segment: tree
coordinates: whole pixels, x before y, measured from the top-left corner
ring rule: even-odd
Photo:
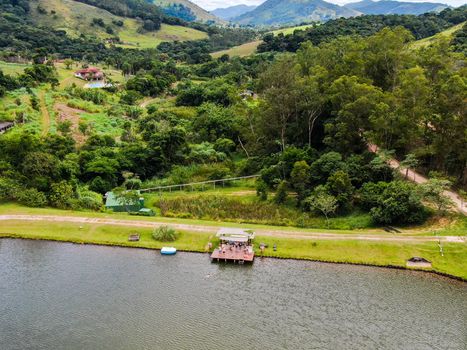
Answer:
[[[376,205],[371,209],[370,213],[374,221],[379,224],[413,224],[422,222],[426,217],[426,213],[421,203],[420,196],[417,191],[415,185],[404,181],[393,181],[387,185],[380,196],[378,196]]]
[[[297,161],[294,165],[290,175],[290,183],[292,187],[297,193],[297,200],[300,204],[305,198],[310,179],[310,167],[306,161]]]
[[[65,120],[58,123],[57,124],[57,129],[62,135],[66,135],[70,133],[71,132],[72,122],[69,120]]]
[[[268,141],[277,142],[280,146],[282,153],[286,148],[289,141],[289,135],[293,118],[296,114],[297,110],[297,104],[300,92],[295,84],[297,76],[296,71],[293,69],[294,63],[291,57],[284,57],[279,59],[261,76],[259,84],[264,93],[265,102],[263,108],[262,119],[259,126],[263,131]]]
[[[135,204],[133,203],[138,203],[140,196],[139,192],[136,190],[128,190],[124,187],[118,187],[112,190],[114,194],[116,199],[120,204],[124,205],[126,211],[129,212],[129,206]]]
[[[419,163],[416,156],[413,154],[407,154],[404,160],[400,162],[400,167],[404,168],[406,169],[405,178],[407,179],[410,168],[411,169],[416,168]]]
[[[316,211],[321,212],[326,218],[327,225],[329,228],[329,215],[334,214],[338,207],[337,199],[333,196],[326,192],[323,186],[319,186],[319,187],[315,189],[314,193],[305,200],[310,209]]]
[[[461,202],[461,208],[464,209],[464,205],[467,200],[467,192],[463,190],[459,190],[458,193],[458,197]]]
[[[281,181],[277,188],[277,190],[274,198],[274,202],[277,204],[284,204],[287,199],[287,194],[288,196],[287,189],[288,186],[286,181]]]
[[[422,195],[424,199],[433,203],[436,207],[439,212],[443,212],[453,205],[453,201],[443,193],[450,188],[451,182],[448,180],[436,178],[432,178],[425,183],[421,185],[421,189]]]
[[[334,195],[338,203],[341,208],[349,208],[350,206],[352,195],[354,191],[354,188],[349,177],[348,173],[341,170],[337,171],[329,177],[326,184],[329,190],[330,194]]]
[[[71,69],[72,66],[74,62],[73,60],[68,58],[69,59],[66,59],[62,62],[65,64],[66,68],[67,69]]]
[[[256,193],[260,200],[265,201],[267,200],[268,196],[268,187],[266,183],[260,178],[259,177],[256,181]]]
[[[60,183],[52,183],[49,198],[50,204],[55,207],[62,209],[67,209],[70,205],[70,201],[73,197],[74,193],[73,186],[65,181],[61,181]]]

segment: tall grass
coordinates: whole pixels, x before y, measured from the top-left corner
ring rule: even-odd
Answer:
[[[170,198],[161,198],[156,200],[154,205],[159,208],[162,215],[167,217],[230,221],[245,223],[252,223],[282,226],[291,226],[311,228],[352,229],[371,227],[371,219],[369,215],[365,214],[355,214],[343,217],[331,218],[328,227],[324,217],[313,216],[312,214],[303,212],[297,208],[291,206],[277,205],[273,203],[256,200],[243,200],[242,198],[221,196],[217,195],[200,195],[196,196],[190,196],[189,200],[182,196]]]

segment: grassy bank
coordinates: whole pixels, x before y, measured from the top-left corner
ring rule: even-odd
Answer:
[[[361,264],[380,266],[390,266],[405,267],[406,260],[414,256],[423,256],[433,263],[433,271],[458,277],[467,280],[467,245],[450,243],[443,244],[444,256],[440,255],[436,242],[419,243],[345,240],[334,241],[328,240],[308,240],[291,238],[258,236],[255,241],[256,251],[260,252],[258,246],[262,241],[269,246],[265,251],[264,256],[279,258],[287,258],[313,260],[327,262]],[[199,232],[181,231],[178,239],[174,242],[167,243],[155,241],[152,237],[152,229],[116,226],[94,223],[78,224],[72,223],[37,222],[11,220],[1,222],[0,237],[35,239],[107,245],[156,249],[169,245],[173,246],[182,251],[205,252],[207,243],[211,241],[216,246],[218,242],[212,234]],[[139,242],[128,242],[128,236],[133,233],[138,233],[142,236]],[[277,244],[277,251],[272,250],[273,244]]]

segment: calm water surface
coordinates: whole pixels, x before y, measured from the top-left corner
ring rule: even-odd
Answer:
[[[283,260],[257,259],[253,266],[212,265],[205,254],[179,254],[173,257],[162,257],[155,251],[0,239],[0,349],[249,349],[467,349],[467,284],[428,274],[375,268]]]

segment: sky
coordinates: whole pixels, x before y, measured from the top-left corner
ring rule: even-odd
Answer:
[[[266,0],[190,0],[203,8],[207,10],[213,10],[217,8],[223,8],[227,7],[241,4],[252,5],[259,5]],[[405,0],[401,0],[399,1],[416,2],[433,2],[444,3],[453,6],[460,6],[467,3],[467,0]],[[342,5],[346,3],[360,1],[358,0],[326,0],[326,1],[337,4]]]

